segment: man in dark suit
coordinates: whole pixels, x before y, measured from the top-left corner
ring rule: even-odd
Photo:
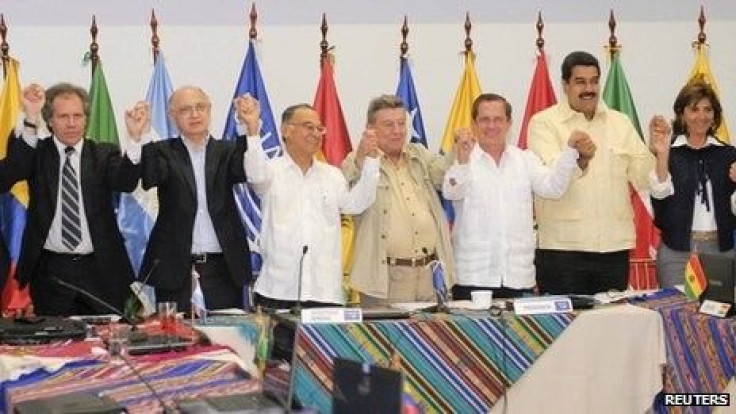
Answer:
[[[239,216],[233,193],[233,185],[246,181],[243,160],[246,144],[245,136],[233,142],[214,139],[209,133],[211,104],[209,98],[201,89],[194,87],[182,87],[174,92],[170,100],[169,114],[182,136],[144,145],[141,162],[142,185],[146,189],[157,187],[159,210],[157,219],[149,239],[141,270],[142,274],[147,274],[157,260],[159,265],[151,275],[150,282],[156,289],[157,301],[176,301],[180,310],[187,310],[191,307],[192,285],[191,278],[192,268],[196,269],[207,309],[219,309],[243,306],[243,286],[251,280],[250,254],[244,227]],[[150,133],[150,110],[146,103],[140,102],[126,113],[126,125],[131,139],[135,140]]]
[[[125,251],[122,237],[118,229],[112,202],[114,191],[131,191],[135,188],[140,172],[127,156],[122,156],[115,145],[97,143],[84,138],[88,109],[87,93],[83,88],[62,82],[45,91],[38,85],[30,85],[22,91],[24,118],[9,138],[7,159],[19,168],[18,174],[9,181],[9,186],[19,179],[28,180],[30,199],[17,272],[21,287],[30,284],[31,296],[37,315],[95,314],[110,311],[94,301],[56,282],[56,278],[84,289],[121,309],[133,278],[133,271]],[[46,122],[52,133],[48,138],[38,139],[46,134]]]

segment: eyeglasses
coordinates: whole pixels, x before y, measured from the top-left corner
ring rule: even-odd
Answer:
[[[203,113],[209,109],[210,105],[204,102],[200,102],[193,105],[183,106],[176,109],[177,115],[182,116],[192,116],[195,112],[199,113]]]
[[[291,123],[291,125],[299,126],[300,127],[305,129],[310,133],[316,133],[320,135],[324,135],[327,131],[327,129],[325,126],[314,124],[310,122],[304,122],[302,123]]]

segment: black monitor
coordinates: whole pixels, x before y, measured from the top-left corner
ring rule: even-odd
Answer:
[[[333,372],[333,400],[332,413],[341,413],[357,414],[370,413],[401,413],[402,404],[403,382],[402,374],[398,371],[365,363],[335,357]]]
[[[736,303],[736,262],[732,256],[721,254],[698,253],[698,256],[704,272],[707,282],[707,287],[700,297],[700,301],[709,300],[726,304],[732,304],[728,314],[733,314]]]

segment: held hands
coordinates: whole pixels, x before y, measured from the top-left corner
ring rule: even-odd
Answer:
[[[150,106],[148,102],[140,101],[135,104],[135,106],[125,112],[125,120],[126,126],[130,139],[136,142],[140,142],[143,134],[145,134],[149,132],[151,128],[151,121]]]
[[[588,134],[579,130],[572,131],[572,133],[568,141],[568,146],[577,150],[579,155],[578,164],[581,170],[585,170],[587,167],[589,162],[594,156],[596,149],[596,145]]]
[[[34,83],[27,86],[22,90],[21,97],[21,103],[27,121],[37,125],[41,118],[41,113],[45,100],[45,90],[41,85]]]
[[[454,133],[456,153],[457,155],[457,160],[459,164],[467,164],[469,160],[470,154],[475,144],[475,138],[472,134],[469,128],[457,128]]]
[[[377,136],[373,128],[368,128],[363,132],[361,140],[357,149],[356,156],[356,163],[359,168],[362,168],[363,162],[366,156],[373,158],[377,158],[379,154],[378,149],[378,145]]]
[[[259,131],[258,132],[260,117],[260,105],[258,101],[248,93],[247,93],[234,99],[234,105],[238,122],[245,125],[247,130],[248,135],[257,135]]]
[[[668,155],[670,146],[671,127],[665,118],[661,115],[655,115],[650,122],[649,127],[650,140],[649,145],[650,151],[658,158]]]

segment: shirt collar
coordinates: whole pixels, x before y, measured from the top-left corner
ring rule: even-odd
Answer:
[[[193,141],[188,138],[184,134],[180,135],[182,141],[189,151],[202,151],[206,148],[211,137],[210,133],[205,137],[204,143],[201,149],[196,146]]]
[[[688,145],[687,141],[687,137],[684,135],[678,135],[673,142],[671,146],[674,147],[680,147]],[[705,145],[702,147],[715,146],[721,146],[725,145],[714,137],[709,135],[706,139]]]
[[[568,120],[576,116],[580,116],[584,117],[584,114],[571,108],[568,101],[566,100],[561,101],[559,107],[559,112],[564,120]],[[596,106],[594,117],[605,114],[609,109],[603,100],[599,100]]]
[[[68,146],[60,141],[54,134],[53,137],[53,141],[58,152],[62,158],[66,156],[65,151]],[[76,144],[72,146],[75,150],[75,153],[80,154],[83,148],[84,143],[85,139],[81,138]]]

